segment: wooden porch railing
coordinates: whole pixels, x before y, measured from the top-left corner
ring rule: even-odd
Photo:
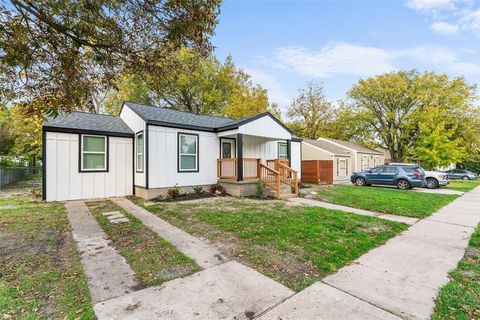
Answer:
[[[297,171],[289,167],[287,159],[281,159],[267,160],[267,164],[265,165],[261,163],[261,159],[253,158],[243,158],[243,179],[248,180],[257,179],[266,186],[272,188],[275,192],[277,198],[279,198],[281,190],[280,185],[283,183],[293,188],[294,193],[298,195],[298,188]],[[222,159],[217,159],[217,176],[221,179],[237,179],[238,175],[237,165],[238,159],[236,158],[224,158]]]
[[[277,200],[279,197],[280,199],[280,173],[277,171],[261,163],[259,163],[259,180],[265,185],[271,188],[275,191]]]

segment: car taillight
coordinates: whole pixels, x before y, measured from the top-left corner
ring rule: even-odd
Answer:
[[[417,178],[420,178],[421,176],[421,174],[417,172],[414,172],[414,176]]]

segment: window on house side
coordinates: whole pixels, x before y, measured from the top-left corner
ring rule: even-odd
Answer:
[[[136,134],[136,168],[137,172],[143,172],[144,170],[144,136],[143,132],[141,132]]]
[[[288,147],[287,143],[279,143],[278,146],[278,158],[281,159],[288,159]]]
[[[107,171],[107,136],[85,135],[81,135],[81,171]]]
[[[179,171],[198,171],[198,136],[190,134],[179,134]]]

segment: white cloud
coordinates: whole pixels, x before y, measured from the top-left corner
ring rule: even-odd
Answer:
[[[456,8],[453,0],[410,0],[407,2],[407,6],[417,11],[425,13],[431,13],[441,11],[449,10],[453,10]]]
[[[376,74],[391,70],[393,67],[390,62],[388,53],[383,50],[371,47],[367,47],[346,43],[339,42],[324,46],[320,51],[315,51],[302,47],[286,47],[275,50],[273,58],[266,60],[274,66],[300,74],[309,77],[327,77],[333,75],[340,75],[345,74],[363,76],[367,76]]]
[[[432,31],[438,34],[443,35],[453,35],[458,33],[459,32],[459,28],[457,25],[444,22],[435,22],[437,23],[433,23],[430,27]]]
[[[469,31],[474,33],[480,36],[480,10],[475,10],[477,11],[470,11],[464,14],[460,20],[459,23],[463,31],[464,30]]]
[[[388,50],[372,47],[366,47],[342,42],[330,44],[316,51],[303,47],[288,47],[276,49],[271,57],[266,57],[261,60],[275,68],[310,78],[324,78],[343,75],[356,76],[370,76],[403,68],[409,69],[414,68],[461,74],[480,74],[480,64],[462,61],[456,51],[434,46],[424,46],[392,50]]]
[[[291,102],[291,98],[288,97],[285,89],[281,83],[274,77],[270,74],[260,70],[256,69],[243,68],[252,78],[253,82],[260,85],[268,91],[269,102],[273,103],[277,103],[284,112]]]

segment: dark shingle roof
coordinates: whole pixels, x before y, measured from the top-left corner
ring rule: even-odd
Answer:
[[[383,154],[384,153],[364,147],[348,141],[345,141],[336,139],[326,138],[322,138],[322,139],[336,143],[341,145],[359,152],[375,154]]]
[[[152,121],[175,124],[209,128],[213,129],[231,125],[233,125],[240,120],[237,120],[225,117],[203,115],[187,112],[180,111],[168,108],[160,107],[155,107],[129,102],[124,103],[145,121]]]
[[[239,120],[225,117],[202,115],[194,113],[175,110],[170,108],[160,107],[156,107],[130,102],[123,102],[127,106],[145,121],[159,125],[169,125],[177,127],[184,127],[196,129],[201,129],[209,131],[222,131],[237,128],[242,125],[265,116],[270,116],[281,126],[289,132],[291,132],[286,126],[268,112],[255,115],[240,119]]]
[[[353,153],[350,151],[340,146],[334,144],[328,141],[322,140],[305,140],[303,141],[307,143],[322,149],[326,151],[334,154],[343,155],[350,155]]]
[[[96,132],[94,131],[124,135],[133,135],[134,133],[121,118],[113,115],[98,114],[83,112],[74,112],[70,113],[61,113],[55,118],[48,118],[43,124],[44,129],[57,129],[56,131],[64,130],[73,131],[85,131]]]

